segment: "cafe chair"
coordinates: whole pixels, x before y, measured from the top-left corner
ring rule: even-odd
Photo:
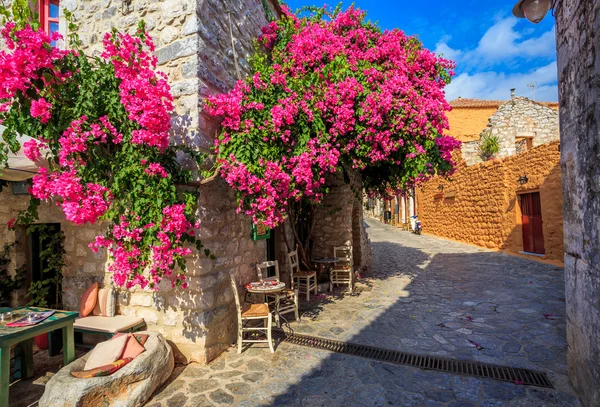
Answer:
[[[288,263],[293,286],[298,288],[299,292],[306,294],[306,301],[310,301],[310,292],[314,290],[314,295],[317,295],[318,291],[317,279],[317,275],[316,271],[302,271],[300,270],[298,254],[297,250],[288,253]]]
[[[347,284],[352,292],[354,288],[354,276],[353,263],[352,246],[338,246],[334,248],[334,256],[338,259],[330,271],[330,292],[335,284],[337,286]]]
[[[298,290],[287,288],[279,292],[265,295],[265,299],[268,305],[274,307],[275,311],[275,319],[277,327],[281,327],[280,319],[280,315],[294,312],[296,320],[300,320],[298,305]],[[257,264],[257,273],[260,281],[281,281],[278,261],[269,261]],[[268,269],[274,266],[276,276],[268,277]]]
[[[238,320],[237,343],[238,349],[238,353],[242,352],[243,343],[268,343],[271,352],[274,353],[272,334],[272,315],[266,303],[254,304],[245,304],[244,308],[241,306],[236,282],[232,275],[231,280],[232,289],[235,301]],[[259,333],[261,332],[265,333],[268,339],[244,339],[244,333]],[[257,326],[251,326],[251,322],[263,320],[263,327]]]

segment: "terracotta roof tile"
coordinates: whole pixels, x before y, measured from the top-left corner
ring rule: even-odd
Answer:
[[[458,98],[450,102],[450,105],[454,108],[498,108],[502,104],[508,102],[504,100],[487,100],[467,98]],[[559,107],[557,102],[535,102],[541,105],[553,108]]]

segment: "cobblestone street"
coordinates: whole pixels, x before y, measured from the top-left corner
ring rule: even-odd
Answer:
[[[416,369],[287,344],[279,344],[274,355],[256,346],[239,355],[232,349],[208,366],[191,365],[178,367],[168,383],[147,405],[168,407],[228,405],[243,406],[430,406],[579,406],[566,378],[566,352],[563,272],[561,268],[428,236],[417,236],[368,219],[368,230],[373,249],[373,266],[371,271],[362,277],[354,294],[342,293],[339,289],[332,295],[323,294],[303,306],[301,322],[291,322],[294,332],[416,353],[540,370],[548,373],[555,390]]]

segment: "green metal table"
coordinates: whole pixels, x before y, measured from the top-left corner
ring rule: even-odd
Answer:
[[[10,354],[11,346],[17,344],[22,343],[25,361],[24,360],[25,371],[21,373],[23,378],[30,378],[33,374],[33,354],[32,349],[34,337],[46,333],[59,329],[62,329],[64,363],[65,366],[73,361],[75,356],[74,337],[74,330],[73,323],[78,316],[78,312],[63,311],[55,310],[54,314],[44,321],[35,325],[27,327],[6,327],[5,324],[0,324],[0,407],[8,407],[9,399],[10,365]],[[48,309],[33,307],[25,307],[13,310],[13,321],[23,316],[28,312],[39,312],[48,311]],[[9,309],[0,309],[1,312],[12,311]]]

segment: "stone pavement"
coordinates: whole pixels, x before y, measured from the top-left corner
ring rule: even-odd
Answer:
[[[486,406],[580,406],[566,379],[566,354],[563,270],[557,267],[428,236],[417,236],[368,219],[369,233],[374,251],[373,268],[369,274],[362,277],[355,294],[342,293],[339,289],[332,295],[322,295],[303,306],[302,322],[291,322],[291,328],[296,332],[411,352],[543,370],[548,374],[557,390],[552,390],[405,367],[286,344],[279,344],[274,355],[264,348],[251,347],[239,356],[233,348],[208,366],[192,365],[177,367],[169,381],[147,405],[168,407],[189,406],[292,406],[296,407],[375,406]]]

